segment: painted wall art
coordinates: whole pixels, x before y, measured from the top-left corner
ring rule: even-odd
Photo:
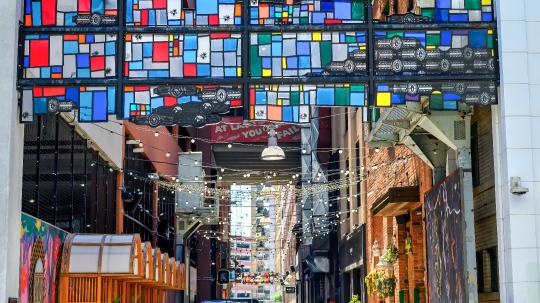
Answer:
[[[431,302],[452,303],[465,303],[466,286],[465,281],[465,268],[463,252],[464,237],[463,232],[461,185],[460,169],[458,170],[425,194],[426,232],[426,244],[428,275],[429,296]]]
[[[67,235],[67,233],[59,229],[40,220],[26,214],[22,213],[21,217],[20,240],[20,274],[19,303],[41,302],[48,303],[57,303],[57,289],[56,285],[58,264],[63,243]]]

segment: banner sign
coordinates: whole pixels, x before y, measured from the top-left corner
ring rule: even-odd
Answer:
[[[211,140],[217,143],[220,142],[245,143],[267,143],[269,136],[263,127],[271,124],[270,122],[262,121],[250,121],[249,124],[243,125],[244,121],[242,117],[223,117],[222,123],[211,126],[212,130],[211,136]],[[300,142],[300,127],[294,124],[279,124],[279,126],[276,130],[276,136],[279,143],[295,143]]]

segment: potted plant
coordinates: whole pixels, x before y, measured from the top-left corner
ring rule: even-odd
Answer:
[[[399,251],[397,247],[392,244],[389,244],[388,248],[385,250],[384,255],[385,260],[391,263],[395,263],[397,260],[399,256]]]
[[[395,296],[396,278],[394,277],[389,277],[382,275],[375,281],[376,289],[380,298],[386,298]]]
[[[405,240],[405,253],[407,254],[412,253],[412,239],[411,237],[407,237]]]
[[[359,301],[358,295],[353,295],[353,296],[349,302],[350,303],[361,303],[360,299]]]
[[[369,272],[365,278],[365,282],[367,289],[368,295],[371,296],[376,289],[376,281],[381,275],[381,273],[374,269]]]

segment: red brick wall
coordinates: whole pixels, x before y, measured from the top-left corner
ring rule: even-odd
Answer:
[[[389,148],[379,148],[378,153],[371,147],[366,154],[366,165],[364,171],[364,175],[367,181],[366,185],[367,189],[366,198],[367,202],[366,219],[366,237],[367,249],[366,261],[368,273],[378,262],[380,258],[373,258],[372,247],[375,240],[379,243],[381,257],[389,241],[393,239],[400,252],[400,257],[394,265],[394,274],[397,280],[396,291],[396,297],[385,299],[384,303],[399,302],[398,292],[400,289],[409,290],[409,296],[405,296],[407,303],[407,297],[413,298],[413,291],[415,287],[423,287],[425,283],[425,258],[423,212],[410,211],[411,220],[405,225],[398,225],[394,217],[385,217],[373,216],[371,209],[373,203],[391,187],[410,186],[419,186],[422,207],[419,208],[423,210],[423,194],[432,187],[431,169],[411,152],[407,147],[398,146]],[[413,246],[413,253],[405,255],[405,240],[408,236],[412,236]],[[375,294],[368,299],[368,303],[378,303],[382,300]],[[421,303],[426,301],[421,295]]]

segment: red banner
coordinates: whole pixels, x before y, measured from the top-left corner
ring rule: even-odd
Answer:
[[[269,137],[267,133],[264,129],[264,126],[272,124],[270,122],[254,121],[250,121],[248,125],[244,125],[243,117],[223,117],[222,123],[214,125],[212,125],[212,133],[211,140],[217,143],[221,142],[242,143],[267,143]],[[279,126],[275,131],[278,142],[287,143],[295,143],[300,142],[301,134],[299,125],[293,124],[279,124]]]

